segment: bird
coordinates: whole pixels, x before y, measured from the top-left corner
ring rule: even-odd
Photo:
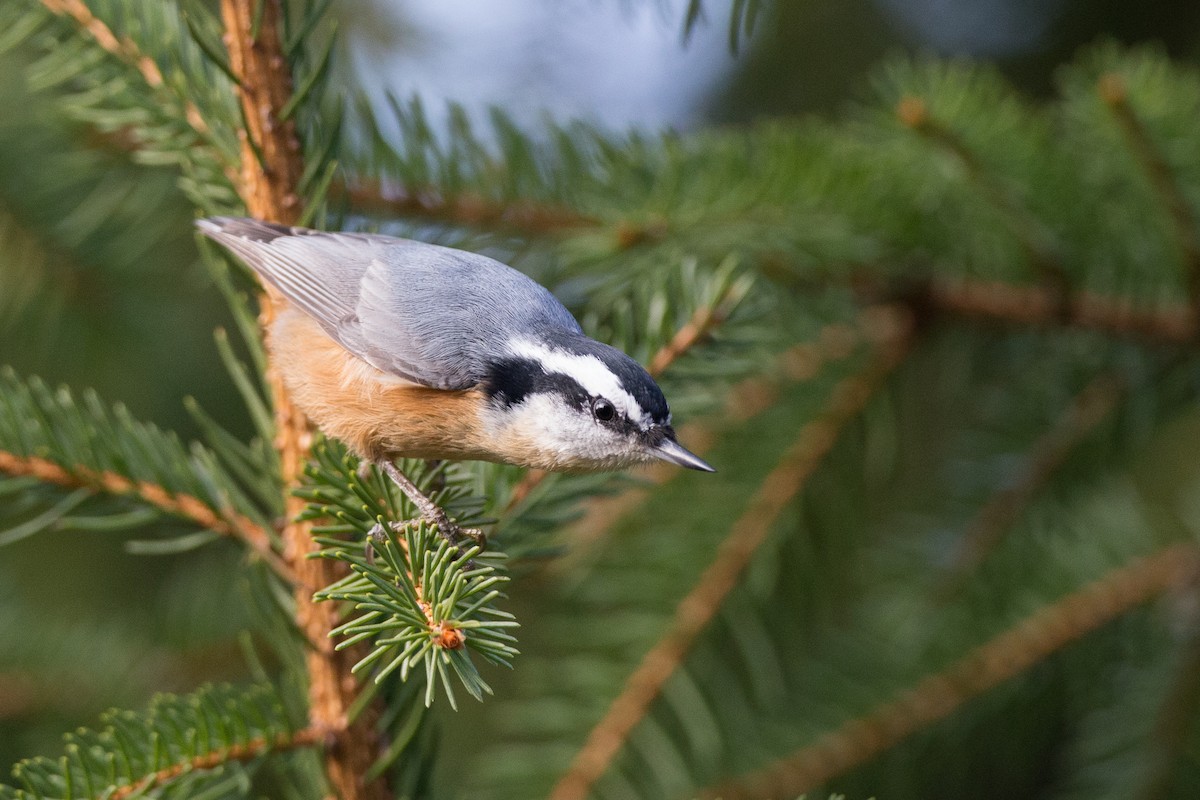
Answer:
[[[213,217],[197,220],[199,230],[238,257],[283,301],[267,327],[265,344],[294,402],[321,430],[385,472],[444,536],[456,540],[461,529],[394,464],[401,457],[435,460],[482,460],[550,471],[611,471],[657,460],[708,473],[716,470],[678,442],[668,404],[655,379],[631,356],[586,335],[577,320],[549,290],[517,270],[482,254],[379,234],[321,231],[242,217]]]

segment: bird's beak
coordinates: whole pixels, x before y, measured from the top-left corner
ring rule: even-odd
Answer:
[[[665,438],[649,451],[659,459],[690,469],[712,473],[716,471],[713,467],[689,451],[672,438]]]

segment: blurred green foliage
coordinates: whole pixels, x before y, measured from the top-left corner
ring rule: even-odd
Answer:
[[[1200,198],[1197,72],[1154,48],[1130,51],[1106,43],[1058,65],[1108,15],[1128,23],[1102,31],[1114,39],[1140,39],[1155,12],[1069,4],[1044,49],[1000,65],[1048,103],[1014,91],[1002,73],[973,62],[881,56],[898,43],[894,27],[861,6],[815,2],[763,5],[736,74],[709,99],[711,118],[740,127],[686,135],[614,134],[567,122],[529,134],[505,115],[451,111],[444,131],[416,101],[365,107],[350,84],[325,86],[328,25],[300,28],[294,58],[300,86],[316,87],[299,110],[309,167],[305,196],[316,220],[452,243],[504,257],[554,288],[590,330],[649,362],[700,312],[724,309],[716,331],[662,375],[679,419],[701,422],[720,476],[679,475],[611,517],[569,528],[586,498],[630,490],[628,478],[551,477],[520,498],[521,471],[489,464],[450,468],[449,494],[467,510],[501,518],[494,541],[510,556],[513,579],[502,607],[523,623],[513,672],[479,666],[497,696],[456,713],[423,707],[426,685],[380,680],[377,691],[391,748],[382,763],[399,795],[530,798],[554,787],[647,654],[679,632],[682,605],[752,516],[762,487],[792,486],[747,562],[635,718],[593,788],[599,798],[687,796],[794,756],[950,669],[986,643],[1169,544],[1193,541],[1200,526],[1195,459],[1197,366],[1190,342],[1143,340],[1112,330],[1004,327],[940,312],[927,289],[943,280],[1104,295],[1151,315],[1187,304],[1190,263],[1179,219],[1098,86],[1114,75],[1195,221]],[[240,126],[222,70],[192,40],[218,41],[212,18],[196,12],[189,37],[169,5],[154,5],[153,25],[114,11],[106,19],[154,53],[169,82],[156,90],[104,82],[122,70],[66,31],[54,35],[80,49],[57,57],[36,32],[0,58],[0,127],[0,362],[126,404],[134,415],[208,444],[170,461],[221,465],[218,478],[187,490],[271,525],[279,497],[251,377],[235,388],[211,331],[247,326],[243,278],[197,252],[190,219],[234,203],[221,165]],[[189,694],[135,718],[140,737],[174,714],[183,727],[209,725],[215,696],[239,719],[249,696],[271,695],[263,721],[216,738],[238,744],[258,735],[288,736],[303,723],[302,650],[287,628],[287,593],[228,538],[192,551],[194,524],[160,515],[101,532],[97,519],[136,511],[136,498],[76,507],[72,493],[17,477],[0,483],[7,531],[45,519],[48,530],[0,552],[0,762],[63,752],[59,736],[111,706],[142,709],[151,693],[225,680],[272,689]],[[1146,608],[1129,608],[976,698],[964,687],[954,706],[893,747],[871,753],[869,734],[817,755],[859,754],[826,786],[859,797],[1192,797],[1199,782],[1195,587],[1189,585]],[[398,504],[357,516],[353,463],[326,463],[306,490],[334,534],[357,537],[330,550],[377,578],[357,539]],[[279,756],[170,791],[308,797],[320,787],[317,759]],[[905,305],[915,326],[905,362],[862,389],[882,344],[860,312],[876,300]],[[51,401],[29,411],[31,452],[70,463],[88,424],[55,433],[71,415]],[[1185,7],[1154,33],[1176,55],[1195,52]],[[816,427],[836,435],[809,478],[791,461]],[[211,136],[194,137],[178,114],[192,100],[210,116]],[[836,122],[784,118],[800,109],[846,107]],[[1012,506],[1000,530],[975,537],[995,502]],[[120,547],[146,540],[170,555],[130,557]],[[823,427],[857,388],[868,392],[833,428]],[[117,473],[169,483],[114,455]],[[1081,424],[1087,400],[1098,394],[1103,412]],[[208,416],[188,415],[182,397],[194,396]],[[254,365],[254,345],[233,355]]]

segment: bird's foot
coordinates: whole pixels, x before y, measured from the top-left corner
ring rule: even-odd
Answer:
[[[473,544],[478,545],[481,550],[485,550],[487,545],[487,538],[485,533],[479,529],[463,527],[449,518],[445,511],[439,507],[436,514],[432,517],[423,517],[429,522],[436,526],[439,534],[449,542],[453,547],[461,548],[464,541],[469,539]]]
[[[413,502],[422,518],[436,527],[439,533],[460,555],[463,551],[463,541],[469,539],[482,550],[486,549],[487,539],[483,531],[476,529],[463,527],[449,517],[446,511],[421,492],[412,481],[408,479],[397,466],[388,459],[380,459],[377,464],[405,494]],[[474,565],[468,562],[468,569]]]

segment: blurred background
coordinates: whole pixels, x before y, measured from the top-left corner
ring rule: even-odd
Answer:
[[[897,53],[929,53],[989,61],[1033,98],[1052,94],[1058,67],[1096,39],[1152,43],[1187,63],[1200,54],[1200,3],[1188,0],[795,0],[767,4],[752,36],[730,51],[727,2],[711,2],[685,43],[682,33],[685,2],[617,0],[537,0],[414,2],[398,0],[341,0],[331,6],[342,35],[333,81],[364,89],[375,102],[418,95],[436,119],[445,102],[456,101],[482,120],[489,105],[500,106],[521,124],[582,119],[613,130],[635,128],[692,131],[715,125],[736,126],[764,117],[818,114],[835,117],[865,93],[868,76],[880,60]],[[197,431],[181,400],[190,395],[237,433],[251,430],[213,347],[213,329],[229,325],[222,300],[197,262],[189,205],[169,171],[129,163],[111,140],[85,151],[74,145],[85,135],[39,99],[36,83],[22,68],[26,56],[17,46],[0,63],[0,181],[0,362],[55,383],[96,387],[104,398],[125,402],[136,415],[191,437]],[[81,533],[69,540],[40,535],[0,550],[0,614],[16,620],[26,605],[56,605],[65,623],[61,635],[45,642],[47,664],[63,662],[62,651],[88,653],[76,668],[28,679],[11,675],[0,698],[0,764],[58,749],[61,731],[92,721],[103,707],[140,705],[155,689],[183,689],[240,674],[242,660],[232,636],[246,621],[227,593],[195,589],[229,582],[240,552],[222,542],[180,557],[129,556],[109,535]],[[93,213],[81,238],[79,219],[60,225],[70,213]],[[42,181],[48,173],[75,175],[73,182]]]

